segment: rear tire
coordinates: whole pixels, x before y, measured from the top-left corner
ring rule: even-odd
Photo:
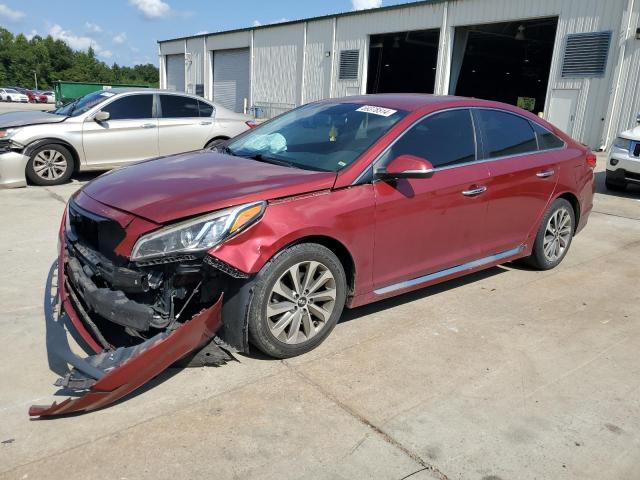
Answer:
[[[315,348],[326,339],[335,326],[342,313],[347,293],[347,284],[344,269],[340,261],[332,251],[322,245],[311,243],[305,243],[292,246],[282,251],[269,261],[256,276],[253,292],[248,311],[249,336],[251,343],[264,353],[275,358],[288,358],[303,354]]]
[[[533,268],[540,270],[546,270],[553,269],[562,262],[570,247],[575,230],[576,223],[575,221],[576,217],[572,204],[563,198],[559,198],[554,201],[546,213],[542,221],[535,239],[532,254],[523,261]]]
[[[37,185],[44,186],[60,185],[68,182],[72,175],[74,170],[74,160],[72,155],[68,149],[61,145],[55,144],[49,144],[37,148],[33,152],[27,164],[26,170],[26,174],[30,181]]]

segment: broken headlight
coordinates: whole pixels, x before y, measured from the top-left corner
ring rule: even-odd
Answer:
[[[173,225],[143,236],[137,241],[133,249],[131,260],[136,261],[171,254],[207,250],[247,227],[259,219],[262,215],[267,202],[255,202],[226,209]]]

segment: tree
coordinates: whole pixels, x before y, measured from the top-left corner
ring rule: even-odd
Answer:
[[[158,68],[152,64],[138,65],[132,67],[120,66],[115,63],[111,66],[97,59],[94,49],[90,47],[87,51],[75,51],[62,41],[53,39],[50,35],[45,38],[35,36],[29,40],[22,34],[15,35],[0,26],[0,85],[12,85],[35,89],[34,71],[38,77],[38,87],[42,89],[51,89],[56,80],[105,83],[110,84],[132,84],[158,86]]]

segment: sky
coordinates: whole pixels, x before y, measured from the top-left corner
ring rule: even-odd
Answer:
[[[83,50],[93,47],[98,57],[109,64],[131,65],[143,63],[158,64],[158,52],[157,41],[171,38],[279,22],[335,13],[410,2],[405,0],[112,0],[106,3],[89,0],[67,0],[56,2],[40,0],[0,0],[0,25],[14,33],[23,33],[29,38],[36,34],[44,37],[49,34],[64,41],[74,49]]]

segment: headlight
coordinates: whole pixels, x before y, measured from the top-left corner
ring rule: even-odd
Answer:
[[[625,150],[629,150],[630,146],[630,140],[620,137],[618,137],[614,140],[613,145],[614,147],[619,148]]]
[[[0,139],[9,139],[15,135],[20,129],[18,128],[10,128],[8,129],[0,130]]]
[[[137,241],[133,249],[131,260],[140,260],[169,254],[200,251],[209,249],[231,236],[244,229],[259,219],[262,215],[266,206],[266,202],[255,202],[223,210],[186,221],[143,236]]]

